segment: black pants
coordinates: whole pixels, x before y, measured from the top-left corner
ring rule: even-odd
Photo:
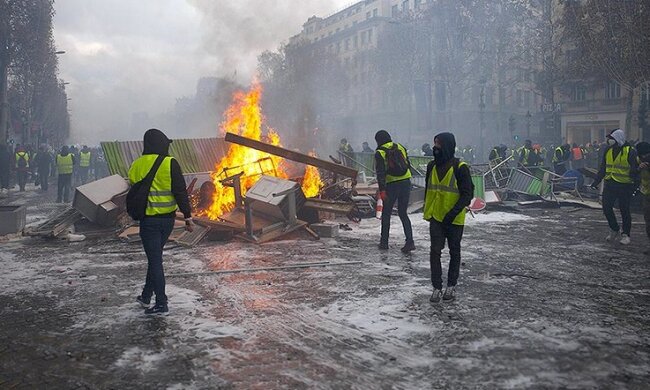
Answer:
[[[21,191],[25,191],[25,187],[27,182],[28,172],[25,170],[17,170],[17,181],[19,186],[19,190]]]
[[[85,184],[88,182],[88,178],[89,168],[87,167],[79,167],[79,174],[80,184]]]
[[[43,191],[47,191],[48,190],[49,182],[49,170],[47,169],[39,169],[37,178],[38,184],[36,185],[40,185]]]
[[[71,186],[72,174],[59,174],[58,179],[57,202],[59,203],[63,202],[67,203],[69,200],[69,195],[71,190]]]
[[[623,230],[622,233],[629,236],[631,231],[631,215],[630,206],[635,186],[632,184],[623,184],[607,180],[605,183],[602,200],[603,204],[603,211],[605,216],[612,231],[619,231],[620,228],[613,210],[616,199],[619,203],[619,207],[622,217]]]
[[[387,200],[383,206],[383,211],[381,221],[381,235],[380,244],[384,245],[388,245],[390,226],[390,220],[393,208],[396,201],[398,208],[398,214],[403,226],[407,244],[413,243],[412,226],[407,211],[410,196],[411,186],[410,180],[409,179],[391,183],[386,185]]]
[[[564,174],[566,171],[565,164],[563,163],[559,164],[555,163],[553,164],[554,168],[554,172],[559,175],[564,175]]]
[[[441,253],[446,240],[449,248],[450,259],[447,282],[447,286],[451,287],[456,285],[458,280],[461,262],[461,243],[464,227],[461,225],[453,225],[446,226],[433,219],[430,222],[430,233],[431,247],[430,256],[431,278],[432,284],[435,289],[442,289],[442,280]]]
[[[165,293],[165,281],[163,265],[163,248],[169,237],[174,227],[174,217],[168,217],[164,218],[146,217],[140,223],[140,235],[142,242],[148,261],[148,265],[145,285],[142,292],[142,297],[145,302],[149,301],[155,292],[156,305],[163,305],[167,304],[167,297]]]
[[[8,169],[5,171],[0,172],[0,188],[4,189],[8,189],[9,188],[10,178],[10,174]]]
[[[643,204],[644,218],[647,236],[650,241],[650,195],[644,195],[643,198]]]

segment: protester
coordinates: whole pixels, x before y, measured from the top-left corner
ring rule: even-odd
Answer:
[[[177,208],[184,214],[186,230],[191,232],[193,228],[190,205],[185,182],[180,166],[174,158],[169,156],[169,147],[172,142],[163,132],[157,129],[149,129],[144,135],[144,144],[143,155],[133,162],[129,170],[129,180],[132,185],[144,179],[153,167],[159,156],[164,156],[162,162],[156,172],[149,191],[148,204],[145,211],[145,216],[140,222],[140,236],[148,261],[148,266],[145,284],[141,294],[135,300],[145,308],[145,314],[168,314],[168,304],[165,292],[165,281],[163,265],[163,248],[171,233],[174,226],[175,216]],[[155,303],[154,307],[149,307],[153,293],[155,296]]]
[[[529,167],[537,165],[538,156],[533,149],[532,142],[531,140],[526,140],[523,148],[521,149],[518,162],[525,167]]]
[[[373,153],[374,151],[375,150],[371,149],[368,143],[369,142],[363,142],[362,145],[362,152],[365,153]]]
[[[383,202],[383,211],[381,219],[381,235],[379,248],[383,250],[388,249],[389,234],[391,213],[396,201],[398,208],[398,215],[401,221],[406,239],[405,245],[401,248],[402,252],[407,253],[415,249],[411,223],[407,211],[411,189],[411,180],[410,163],[407,153],[406,148],[398,143],[393,142],[388,132],[380,129],[375,135],[377,146],[375,157],[375,167],[379,191],[379,196]]]
[[[37,175],[38,180],[37,185],[39,185],[43,191],[48,191],[49,185],[49,178],[52,162],[52,158],[50,154],[47,149],[47,145],[41,145],[37,154],[34,159],[34,163]]]
[[[8,193],[9,189],[9,185],[11,172],[11,156],[7,145],[0,144],[0,195],[4,195]]]
[[[348,154],[353,152],[353,148],[352,147],[348,142],[346,138],[342,138],[339,145],[339,150],[340,152]]]
[[[622,129],[616,129],[607,136],[608,147],[601,162],[598,174],[591,187],[595,190],[604,178],[605,184],[602,197],[603,210],[611,231],[605,240],[610,241],[619,240],[621,244],[626,245],[630,243],[631,221],[631,215],[630,206],[633,194],[636,188],[636,183],[638,176],[638,163],[636,150],[625,141],[625,135]],[[614,204],[618,200],[622,217],[623,229],[621,235],[619,225],[613,210]]]
[[[88,181],[88,176],[90,168],[91,162],[91,150],[85,144],[79,154],[79,174],[80,184],[86,184]]]
[[[426,144],[423,144],[421,150],[422,150],[423,156],[432,157],[433,157],[433,151],[431,147],[428,143],[424,143]]]
[[[56,163],[58,175],[57,186],[57,203],[65,202],[64,203],[69,202],[70,191],[71,192],[73,168],[76,161],[74,155],[69,151],[68,146],[63,145],[60,152],[56,157]]]
[[[566,166],[569,160],[570,153],[569,152],[569,148],[568,144],[562,146],[558,146],[555,150],[552,161],[555,173],[559,175],[563,175],[567,171]]]
[[[434,303],[439,302],[441,298],[446,301],[455,300],[455,289],[459,276],[461,261],[461,241],[464,227],[466,208],[470,203],[473,196],[473,186],[469,166],[455,157],[454,152],[456,143],[454,135],[450,133],[440,133],[434,139],[434,160],[427,165],[424,207],[424,219],[430,222],[430,234],[431,248],[430,255],[431,279],[434,291],[429,300]],[[449,247],[450,259],[447,281],[447,288],[442,293],[442,281],[441,252],[445,245],[446,240]]]
[[[643,253],[650,256],[650,143],[646,142],[641,142],[636,145],[637,152],[639,157],[640,185],[640,191],[643,197],[643,207],[646,233],[649,241],[647,245],[647,250]]]
[[[16,149],[15,158],[15,163],[16,175],[20,193],[21,192],[24,192],[27,182],[27,178],[29,174],[30,160],[30,156],[24,147],[18,145]]]

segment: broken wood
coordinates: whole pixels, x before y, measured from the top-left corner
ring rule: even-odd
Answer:
[[[190,273],[182,273],[166,275],[166,277],[179,277],[202,276],[237,273],[252,272],[261,272],[283,270],[297,269],[314,267],[337,266],[354,265],[361,264],[361,261],[354,261],[350,262],[344,262],[336,263],[324,262],[302,263],[292,265],[271,267],[249,268],[245,268],[226,270]]]
[[[351,178],[355,181],[359,172],[352,168],[337,164],[301,153],[265,143],[231,133],[226,133],[225,137],[225,141],[248,147],[254,149],[291,160],[320,168]]]

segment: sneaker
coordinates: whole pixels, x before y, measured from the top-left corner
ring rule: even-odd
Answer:
[[[619,236],[619,232],[617,231],[610,231],[609,235],[606,237],[606,241],[608,241],[609,242],[618,240]]]
[[[136,297],[136,302],[140,304],[141,307],[146,309],[150,307],[150,299],[148,300],[144,300],[141,295],[140,295]]]
[[[442,299],[445,301],[451,301],[455,299],[455,286],[450,286],[445,289]]]
[[[154,305],[153,307],[145,309],[144,314],[151,315],[167,315],[169,311],[167,306],[166,304],[164,305]]]
[[[388,244],[379,244],[378,247],[381,250],[387,250],[389,249]]]
[[[619,242],[623,245],[626,245],[630,244],[630,237],[627,235],[622,233],[621,238]]]
[[[441,299],[442,295],[442,290],[438,289],[434,289],[434,290],[429,300],[430,302],[435,303],[439,303]]]
[[[416,249],[414,243],[408,243],[403,247],[401,248],[401,252],[406,253],[408,253]]]

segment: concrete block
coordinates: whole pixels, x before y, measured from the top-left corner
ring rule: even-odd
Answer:
[[[21,232],[24,228],[26,223],[26,208],[23,206],[0,206],[0,235],[13,234]]]
[[[321,237],[327,238],[331,238],[338,237],[339,231],[339,224],[316,223],[317,224],[311,224],[309,227]]]
[[[73,199],[73,207],[81,213],[85,217],[92,222],[102,225],[109,225],[114,224],[121,211],[125,209],[125,198],[129,188],[128,184],[120,175],[114,175],[77,187]]]

